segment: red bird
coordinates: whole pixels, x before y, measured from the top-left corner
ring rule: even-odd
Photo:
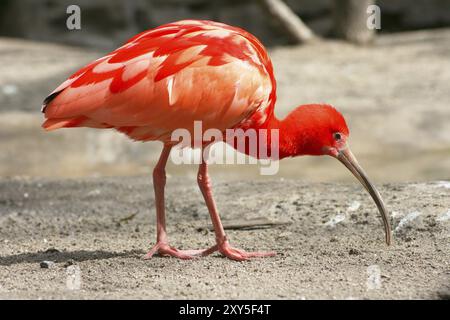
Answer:
[[[296,108],[283,120],[277,119],[274,114],[276,95],[276,84],[271,61],[265,48],[253,35],[241,29],[220,23],[209,21],[186,20],[160,26],[136,35],[120,48],[80,69],[51,93],[44,101],[42,110],[46,118],[43,127],[47,130],[72,127],[113,128],[138,141],[160,140],[164,145],[160,158],[153,172],[157,220],[157,243],[143,258],[151,258],[155,253],[186,259],[218,251],[230,259],[243,260],[253,257],[271,256],[276,253],[246,252],[232,247],[228,241],[213,198],[207,162],[203,161],[199,166],[198,183],[211,217],[216,237],[216,245],[206,250],[179,250],[169,245],[166,232],[164,194],[166,180],[165,168],[171,149],[176,143],[171,140],[172,131],[181,128],[193,133],[194,121],[202,121],[203,130],[217,129],[223,132],[227,129],[238,128],[245,130],[254,129],[279,130],[279,158],[307,155],[327,155],[337,158],[348,168],[370,193],[380,212],[384,223],[386,242],[390,243],[391,233],[387,211],[379,194],[352,154],[347,144],[349,131],[342,115],[330,105],[316,104],[303,105]]]

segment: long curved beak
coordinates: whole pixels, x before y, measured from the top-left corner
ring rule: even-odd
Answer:
[[[348,147],[340,151],[336,157],[336,158],[346,166],[365,188],[371,196],[375,203],[381,215],[383,221],[385,234],[385,238],[387,245],[391,245],[391,226],[390,226],[388,213],[384,203],[378,191],[368,178],[366,174]]]

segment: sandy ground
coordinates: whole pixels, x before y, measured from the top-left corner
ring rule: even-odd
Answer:
[[[249,250],[277,250],[277,257],[240,262],[234,262],[217,255],[187,261],[158,257],[145,261],[139,259],[155,240],[152,187],[149,178],[124,178],[72,180],[53,180],[14,178],[0,180],[0,298],[86,299],[121,298],[155,299],[188,298],[223,299],[231,298],[254,299],[310,299],[321,298],[344,299],[418,299],[449,299],[450,292],[450,182],[387,184],[380,186],[393,220],[395,240],[391,248],[384,245],[382,226],[375,207],[358,184],[308,184],[282,179],[215,184],[215,191],[224,221],[236,221],[262,217],[290,224],[262,229],[227,231],[233,245]],[[207,229],[209,219],[194,180],[168,178],[168,229],[172,245],[182,248],[201,248],[213,245],[214,235]],[[45,260],[56,262],[49,269],[41,268],[40,263]],[[130,221],[122,220],[136,213]]]

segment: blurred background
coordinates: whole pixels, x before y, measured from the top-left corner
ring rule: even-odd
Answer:
[[[51,91],[81,66],[107,53],[138,32],[169,22],[184,19],[210,19],[242,27],[254,34],[266,45],[272,58],[278,83],[277,116],[282,117],[297,105],[318,102],[332,103],[345,115],[351,131],[351,144],[353,151],[373,179],[379,182],[440,180],[450,179],[450,0],[273,0],[127,0],[71,1],[61,0],[0,0],[0,176],[64,177],[135,175],[150,174],[161,148],[158,142],[144,144],[132,142],[122,135],[111,130],[67,129],[45,134],[40,127],[43,117],[40,111],[41,102]],[[304,157],[281,161],[278,177],[293,178],[311,181],[349,181],[353,179],[337,161],[323,157]],[[256,165],[215,165],[212,169],[214,175],[231,180],[264,178]],[[68,6],[76,4],[81,10],[81,30],[68,30],[66,23],[70,15],[66,11]],[[380,30],[367,29],[367,7],[376,3],[381,10]],[[192,165],[177,166],[169,164],[168,174],[196,176],[196,167]]]

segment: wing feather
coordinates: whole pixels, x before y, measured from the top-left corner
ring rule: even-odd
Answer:
[[[174,130],[178,128],[192,130],[193,120],[203,120],[204,127],[223,129],[231,127],[244,120],[257,110],[273,108],[275,81],[271,72],[272,66],[262,46],[254,37],[242,30],[222,24],[208,21],[181,21],[144,32],[134,37],[117,50],[95,61],[81,69],[62,84],[44,100],[43,111],[47,119],[43,127],[49,130],[63,127],[86,126],[100,128],[115,128],[138,140],[166,138]]]

